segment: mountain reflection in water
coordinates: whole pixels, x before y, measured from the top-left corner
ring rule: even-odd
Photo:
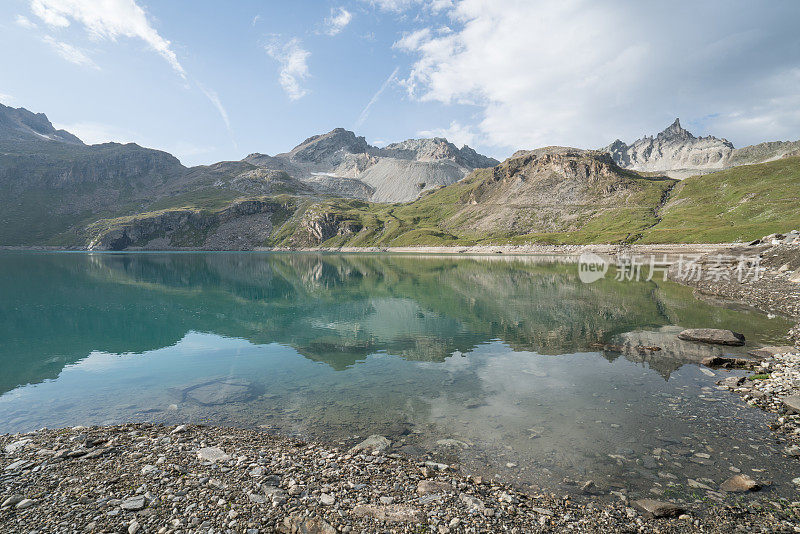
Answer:
[[[615,281],[611,276],[592,285],[580,283],[573,260],[565,257],[471,257],[223,253],[123,254],[38,254],[8,253],[0,255],[0,367],[0,394],[21,385],[57,377],[62,369],[96,351],[111,353],[139,353],[173,345],[193,331],[244,339],[254,344],[280,343],[291,347],[303,356],[342,371],[374,353],[383,352],[410,360],[441,362],[456,352],[465,353],[482,343],[498,339],[515,350],[551,355],[598,350],[597,343],[637,338],[636,331],[647,330],[647,345],[663,345],[669,349],[655,354],[624,351],[625,358],[643,360],[666,378],[685,361],[694,361],[720,349],[676,342],[673,332],[659,334],[659,328],[669,325],[736,328],[753,341],[779,340],[789,323],[755,314],[715,307],[692,298],[689,290],[672,283]],[[612,360],[620,355],[611,351],[605,356]]]

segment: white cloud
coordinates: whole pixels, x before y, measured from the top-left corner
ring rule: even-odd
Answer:
[[[31,0],[32,12],[50,27],[69,27],[71,20],[82,24],[94,38],[115,40],[119,37],[137,38],[143,40],[153,50],[163,57],[182,78],[186,79],[186,73],[172,49],[170,41],[163,38],[151,25],[144,10],[132,0]]]
[[[68,61],[77,65],[91,68],[99,70],[99,66],[87,55],[81,50],[67,43],[56,40],[51,36],[47,35],[43,37],[43,41],[52,47],[59,56]]]
[[[0,103],[7,105],[11,105],[16,101],[14,97],[12,95],[0,92]]]
[[[223,105],[218,95],[215,91],[204,86],[198,82],[197,85],[210,102],[214,105],[224,122],[232,141],[236,145],[233,137],[233,133],[227,111]]]
[[[311,53],[304,49],[299,39],[294,38],[284,43],[279,42],[277,38],[273,38],[265,47],[267,54],[279,63],[279,82],[291,100],[297,100],[308,94],[308,90],[301,86],[301,82],[310,76],[307,61]]]
[[[17,15],[15,22],[18,26],[28,29],[36,29],[38,26],[28,18],[22,15]]]
[[[361,126],[368,116],[372,106],[377,102],[383,92],[387,89],[390,84],[396,80],[399,71],[399,67],[396,67],[369,101],[360,114],[354,126],[354,130]]]
[[[229,131],[231,127],[229,117],[227,112],[220,100],[218,94],[214,91],[198,83],[198,86],[204,94],[215,107],[218,111],[221,117],[225,123]]]
[[[174,71],[184,80],[188,79],[187,74],[171,47],[171,42],[161,36],[151,24],[145,11],[133,0],[31,0],[31,11],[46,24],[54,28],[68,27],[74,21],[84,26],[92,38],[115,41],[120,37],[140,39],[167,61]],[[63,58],[80,65],[99,68],[85,53],[73,46],[48,36],[43,39],[54,48]],[[219,113],[233,139],[229,117],[216,92],[195,81],[199,88]]]
[[[381,10],[390,12],[399,13],[406,11],[412,8],[423,8],[434,13],[453,7],[453,0],[363,0],[374,6]]]
[[[452,24],[450,28],[439,28],[437,19],[396,41],[395,48],[415,55],[415,62],[405,84],[413,97],[422,101],[478,106],[482,117],[475,127],[487,144],[512,148],[526,148],[554,144],[600,147],[618,137],[629,140],[667,125],[676,116],[699,124],[722,136],[729,135],[716,127],[739,128],[739,144],[764,140],[768,132],[784,132],[788,137],[800,138],[800,119],[797,112],[797,77],[791,74],[800,67],[795,51],[798,41],[794,21],[800,17],[800,3],[785,3],[765,11],[756,4],[737,0],[732,7],[721,0],[706,0],[686,9],[651,3],[598,3],[587,0],[568,0],[546,3],[523,0],[458,0],[446,13]],[[406,6],[410,1],[380,0],[386,8]]]
[[[254,16],[251,22],[251,26],[255,26],[261,19],[262,18],[260,14],[258,14]]]
[[[459,147],[466,145],[473,147],[477,144],[478,135],[471,126],[463,125],[457,121],[452,121],[448,128],[440,128],[429,130],[423,130],[417,133],[424,137],[443,137],[455,145]]]
[[[351,21],[354,16],[342,6],[337,9],[331,8],[331,15],[325,19],[325,28],[324,33],[330,36],[338,35]]]

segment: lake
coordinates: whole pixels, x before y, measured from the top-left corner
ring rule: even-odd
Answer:
[[[700,497],[737,471],[773,483],[766,491],[793,497],[792,477],[800,475],[765,426],[773,418],[716,386],[717,380],[744,372],[710,370],[697,365],[702,358],[735,350],[679,341],[675,335],[684,327],[729,328],[747,335],[748,347],[781,342],[791,323],[748,310],[723,307],[694,298],[690,289],[665,281],[616,281],[612,275],[591,284],[581,283],[574,259],[567,257],[477,257],[285,253],[50,253],[0,252],[0,432],[20,432],[39,428],[144,421],[168,424],[191,423],[242,426],[349,446],[374,433],[388,436],[402,453],[462,465],[465,469],[534,489],[580,494],[582,484],[591,479],[600,494],[621,490],[633,496]]]

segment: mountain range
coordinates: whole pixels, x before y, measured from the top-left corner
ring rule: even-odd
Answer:
[[[800,158],[790,157],[800,149],[800,143],[777,142],[736,149],[727,140],[711,137],[697,138],[676,123],[654,137],[646,137],[628,145],[619,140],[599,151],[555,146],[517,152],[502,163],[442,138],[411,139],[380,148],[342,128],[308,138],[289,151],[271,156],[254,152],[243,159],[187,168],[171,154],[130,143],[87,145],[69,132],[55,129],[45,115],[0,105],[0,246],[48,246],[115,250],[135,248],[253,249],[261,247],[446,245],[488,243],[563,243],[724,240],[756,237],[800,223],[796,208],[800,177]],[[699,201],[710,185],[728,193]],[[679,182],[669,177],[688,174],[696,175]],[[700,213],[716,210],[710,218]]]
[[[738,149],[728,140],[712,136],[696,137],[681,126],[680,121],[677,117],[672,124],[654,137],[646,136],[635,141],[629,145],[618,139],[602,150],[608,152],[619,166],[637,171],[658,172],[676,178],[682,178],[702,173],[712,172],[740,165],[773,161],[793,152],[800,152],[800,141],[784,141],[763,143]]]

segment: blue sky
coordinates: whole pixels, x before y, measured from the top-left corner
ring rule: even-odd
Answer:
[[[252,151],[273,154],[287,150],[307,137],[342,125],[376,144],[440,134],[459,144],[466,142],[485,153],[502,159],[517,149],[556,144],[591,148],[661,130],[677,116],[696,134],[726,137],[739,146],[767,140],[800,139],[800,2],[785,0],[762,2],[727,0],[668,3],[572,0],[541,2],[530,0],[370,0],[302,2],[166,0],[5,0],[0,7],[0,103],[46,113],[52,122],[91,142],[128,141],[173,152],[187,165],[241,158]]]

